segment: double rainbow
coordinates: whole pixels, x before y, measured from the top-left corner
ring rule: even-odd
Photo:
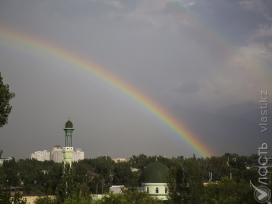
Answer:
[[[124,93],[137,102],[143,107],[150,112],[159,119],[176,133],[180,137],[198,154],[204,157],[212,155],[212,152],[205,146],[201,143],[199,139],[195,136],[193,132],[187,128],[184,124],[172,115],[170,114],[162,107],[157,103],[135,87],[132,86],[108,71],[102,68],[97,64],[88,60],[86,60],[77,54],[55,45],[51,43],[26,34],[17,30],[2,26],[0,26],[0,45],[9,47],[13,48],[17,50],[22,50],[31,54],[37,56],[38,51],[45,53],[69,63],[74,66],[88,71],[92,74]],[[25,51],[20,45],[27,46],[35,49]],[[10,43],[15,42],[17,43]]]

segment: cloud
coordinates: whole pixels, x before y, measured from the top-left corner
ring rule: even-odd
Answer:
[[[268,89],[271,84],[269,77],[269,83],[265,82],[263,75],[270,76],[272,54],[271,49],[271,7],[267,1],[244,1],[176,0],[161,1],[137,0],[133,1],[121,0],[92,0],[66,1],[62,0],[50,1],[19,1],[9,0],[2,3],[0,9],[0,21],[22,32],[22,29],[31,34],[79,55],[103,65],[104,69],[125,80],[133,87],[146,94],[155,101],[168,107],[172,104],[181,104],[186,107],[199,106],[212,109],[232,104],[251,100],[255,101],[259,99],[259,93],[262,88]],[[155,118],[151,115],[147,122],[141,117],[148,115],[147,111],[117,88],[94,76],[91,72],[85,71],[71,63],[61,63],[57,66],[50,62],[59,61],[53,56],[48,56],[48,60],[35,59],[36,57],[0,47],[3,75],[15,93],[13,119],[19,121],[24,119],[26,110],[33,110],[28,116],[27,127],[39,127],[35,118],[39,118],[41,124],[47,124],[58,113],[56,128],[48,131],[47,135],[56,135],[55,130],[60,131],[57,135],[61,135],[63,119],[73,115],[82,126],[77,128],[81,135],[90,135],[103,143],[99,136],[103,135],[104,141],[109,134],[113,140],[123,134],[128,139],[137,138],[141,129],[141,135],[151,135],[162,137],[161,129],[157,129],[152,124]],[[40,149],[43,149],[42,136],[39,130],[28,128],[30,132],[23,135],[24,139],[40,135]],[[15,130],[2,135],[18,135],[16,126],[11,117],[10,127]],[[100,155],[105,152],[101,147],[101,152],[92,150],[92,154]],[[39,113],[51,113],[41,118]],[[82,143],[94,142],[89,139]],[[68,90],[73,90],[73,98]],[[132,152],[122,152],[130,156]],[[68,84],[73,89],[66,89]],[[122,116],[118,113],[127,113]],[[138,114],[137,119],[132,118]],[[51,103],[45,102],[50,99]],[[32,152],[28,151],[26,156]],[[59,139],[58,143],[64,140]],[[145,129],[141,127],[147,125]]]
[[[120,9],[124,8],[123,4],[119,1],[104,0],[102,1],[109,5],[111,5],[119,9]]]
[[[185,93],[189,94],[198,92],[200,89],[199,85],[195,82],[194,81],[190,81],[190,82],[183,83],[183,84],[175,89],[177,92],[181,93]]]

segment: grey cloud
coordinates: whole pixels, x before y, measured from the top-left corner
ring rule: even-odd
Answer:
[[[95,62],[105,70],[125,81],[166,109],[173,104],[181,104],[185,107],[199,106],[203,110],[216,108],[251,100],[258,101],[260,87],[269,87],[265,80],[250,69],[241,66],[245,59],[235,53],[230,56],[224,52],[234,43],[239,51],[252,34],[261,23],[267,27],[270,14],[266,10],[265,15],[259,10],[249,9],[235,1],[215,1],[201,0],[190,6],[177,2],[165,4],[158,1],[135,1],[121,0],[122,6],[109,5],[101,0],[91,1],[84,0],[72,1],[63,0],[49,1],[26,0],[16,1],[11,0],[0,2],[0,21],[20,32],[36,36],[42,40]],[[16,96],[11,102],[13,107],[8,126],[0,130],[0,135],[5,135],[1,144],[3,144],[4,156],[15,156],[16,159],[29,157],[31,152],[48,149],[57,144],[63,145],[63,126],[70,115],[75,125],[75,135],[73,143],[84,150],[86,157],[105,155],[125,157],[140,153],[153,154],[163,143],[165,148],[161,151],[168,156],[183,155],[192,155],[192,150],[185,151],[187,145],[168,127],[137,102],[115,86],[98,77],[89,70],[92,66],[85,69],[63,60],[54,55],[36,50],[37,56],[25,52],[23,43],[18,43],[22,51],[8,47],[0,46],[1,74]],[[192,130],[199,133],[204,140],[208,137],[217,138],[216,143],[224,140],[219,133],[223,129],[219,125],[216,133],[208,131],[202,136],[203,130],[194,125],[195,117],[185,117],[184,120],[189,123]],[[267,36],[253,39],[258,43],[267,43],[271,39]],[[207,120],[203,129],[212,130],[213,120]],[[125,140],[128,151],[120,147],[120,142]],[[212,43],[217,36],[220,41],[218,45]],[[198,119],[198,125],[209,116]],[[246,50],[251,53],[252,49],[249,45]],[[234,151],[230,142],[228,149]],[[7,40],[0,35],[0,41]],[[195,27],[189,23],[199,23]],[[219,154],[225,153],[218,149]],[[12,41],[17,49],[17,43]],[[43,59],[38,57],[46,55]],[[266,70],[271,70],[270,65]],[[182,117],[182,112],[177,115]],[[145,141],[145,146],[140,145]]]
[[[268,7],[265,15],[262,10],[247,9],[237,1],[205,1],[200,0],[195,2],[195,4],[190,7],[190,8],[195,15],[202,20],[205,26],[211,27],[217,31],[221,35],[229,39],[232,39],[232,42],[237,45],[237,43],[241,45],[247,44],[246,38],[255,30],[258,29],[260,25],[270,25],[271,22],[270,19],[272,16],[272,7]]]
[[[199,84],[193,81],[191,81],[189,82],[183,83],[183,84],[175,89],[177,92],[182,93],[187,93],[189,94],[198,92],[200,89]]]
[[[254,37],[252,40],[252,42],[260,44],[264,46],[266,50],[266,52],[272,52],[272,35],[264,35],[266,36]],[[266,55],[265,53],[261,53],[262,55]]]

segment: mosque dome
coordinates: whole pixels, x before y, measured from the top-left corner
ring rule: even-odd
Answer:
[[[168,183],[166,182],[167,170],[169,168],[162,163],[158,161],[156,161],[151,163],[144,169],[143,174],[143,182],[146,183]]]
[[[70,120],[70,117],[69,120],[66,122],[65,127],[66,128],[73,128],[73,124]]]

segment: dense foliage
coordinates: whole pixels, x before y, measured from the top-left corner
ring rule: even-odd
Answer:
[[[1,71],[0,74],[0,127],[2,127],[8,123],[8,116],[11,111],[12,107],[9,103],[10,99],[12,99],[15,95],[15,94],[9,91],[9,85],[7,84],[3,84],[3,78],[1,76]]]
[[[80,203],[85,204],[93,203],[97,204],[110,203],[141,203],[155,203],[159,202],[147,194],[132,189],[141,185],[144,168],[150,163],[156,160],[156,156],[147,156],[142,154],[138,156],[133,155],[128,161],[116,163],[109,157],[99,157],[92,159],[85,159],[73,164],[71,170],[69,166],[64,167],[63,163],[56,163],[52,161],[41,162],[36,160],[25,159],[6,161],[0,166],[1,186],[23,186],[25,194],[55,195],[52,197],[42,197],[36,201],[37,204],[59,204],[63,203],[67,204]],[[258,171],[246,169],[251,165],[253,159],[258,158],[257,155],[247,156],[240,156],[236,154],[226,154],[220,157],[198,158],[193,157],[185,159],[181,158],[166,158],[158,155],[157,159],[168,167],[168,189],[169,203],[184,203],[188,204],[201,203],[211,204],[224,203],[255,203],[253,195],[253,189],[249,184],[250,179],[254,184],[258,185]],[[122,194],[109,194],[109,188],[113,185],[123,185],[129,189]],[[96,201],[92,198],[91,194],[103,194],[108,193],[108,196]],[[137,168],[139,171],[132,171],[131,168]]]

